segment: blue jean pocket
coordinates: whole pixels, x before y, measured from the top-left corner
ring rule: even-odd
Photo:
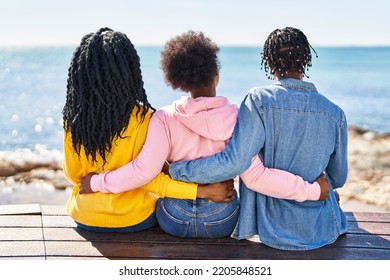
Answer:
[[[204,222],[205,231],[207,234],[209,238],[218,238],[230,236],[234,229],[236,225],[239,215],[239,206],[237,206],[231,214],[225,218],[217,221],[209,222]]]
[[[171,215],[167,210],[164,203],[164,200],[160,199],[157,204],[156,214],[158,223],[162,230],[171,235],[181,237],[186,237],[189,227],[189,222],[178,219]]]

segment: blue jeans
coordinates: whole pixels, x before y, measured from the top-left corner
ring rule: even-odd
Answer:
[[[174,236],[192,238],[196,237],[211,238],[217,238],[230,236],[236,225],[239,214],[239,200],[237,196],[232,202],[226,203],[222,203],[210,202],[206,199],[186,200],[182,199],[164,198],[158,200],[156,210],[158,223],[165,232]]]
[[[89,231],[95,232],[110,233],[112,232],[127,233],[142,231],[152,227],[157,224],[156,216],[156,212],[153,212],[149,217],[140,223],[132,226],[116,228],[100,227],[84,225],[75,221],[78,227]]]

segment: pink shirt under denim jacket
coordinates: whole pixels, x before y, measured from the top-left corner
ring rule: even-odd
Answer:
[[[190,97],[183,97],[169,106],[164,107],[154,113],[149,125],[147,137],[142,150],[136,159],[116,170],[92,176],[91,187],[94,192],[113,193],[119,193],[145,185],[161,171],[165,161],[174,162],[185,160],[190,160],[209,156],[224,150],[232,134],[237,119],[238,111],[237,106],[230,104],[225,97],[219,96],[215,97],[201,97],[194,99]],[[259,157],[255,155],[249,168],[240,175],[246,186],[255,191],[269,196],[299,201],[310,200],[318,200],[320,193],[320,188],[317,182],[311,184],[305,181],[300,177],[284,171],[265,167]]]

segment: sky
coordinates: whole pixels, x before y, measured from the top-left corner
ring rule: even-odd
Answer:
[[[255,46],[262,45],[266,38],[274,29],[289,26],[301,29],[306,35],[313,46],[390,46],[390,0],[329,0],[325,1],[301,0],[290,1],[284,0],[273,1],[253,0],[86,0],[0,0],[0,46],[34,46],[51,45],[76,46],[85,34],[96,31],[101,27],[108,27],[126,34],[135,45],[162,45],[171,38],[189,30],[202,31],[219,45],[244,45]]]

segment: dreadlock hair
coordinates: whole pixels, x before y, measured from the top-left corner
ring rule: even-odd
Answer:
[[[189,92],[196,89],[209,86],[213,82],[214,78],[218,73],[220,65],[217,55],[219,49],[217,45],[208,38],[201,32],[195,32],[190,30],[169,40],[165,45],[161,55],[160,67],[163,71],[166,84],[170,86],[174,89],[179,89],[185,92]]]
[[[108,28],[101,28],[95,33],[88,34],[83,37],[79,46],[75,49],[68,72],[66,101],[63,111],[64,130],[71,133],[73,147],[79,157],[82,145],[88,158],[92,159],[92,164],[97,163],[97,155],[100,155],[103,161],[102,169],[107,162],[106,157],[112,147],[114,139],[122,138],[122,133],[127,129],[132,111],[137,108],[136,116],[140,115],[142,122],[148,110],[155,110],[148,101],[145,91],[140,66],[140,59],[133,45],[126,35]]]
[[[262,60],[261,64],[264,68],[268,79],[273,79],[274,74],[277,73],[282,77],[293,71],[297,71],[307,77],[306,73],[312,65],[311,60],[312,59],[311,52],[312,49],[318,58],[318,56],[315,50],[309,43],[304,33],[300,29],[289,27],[282,29],[276,29],[269,35],[264,44],[262,55]],[[269,70],[270,74],[267,74]]]

